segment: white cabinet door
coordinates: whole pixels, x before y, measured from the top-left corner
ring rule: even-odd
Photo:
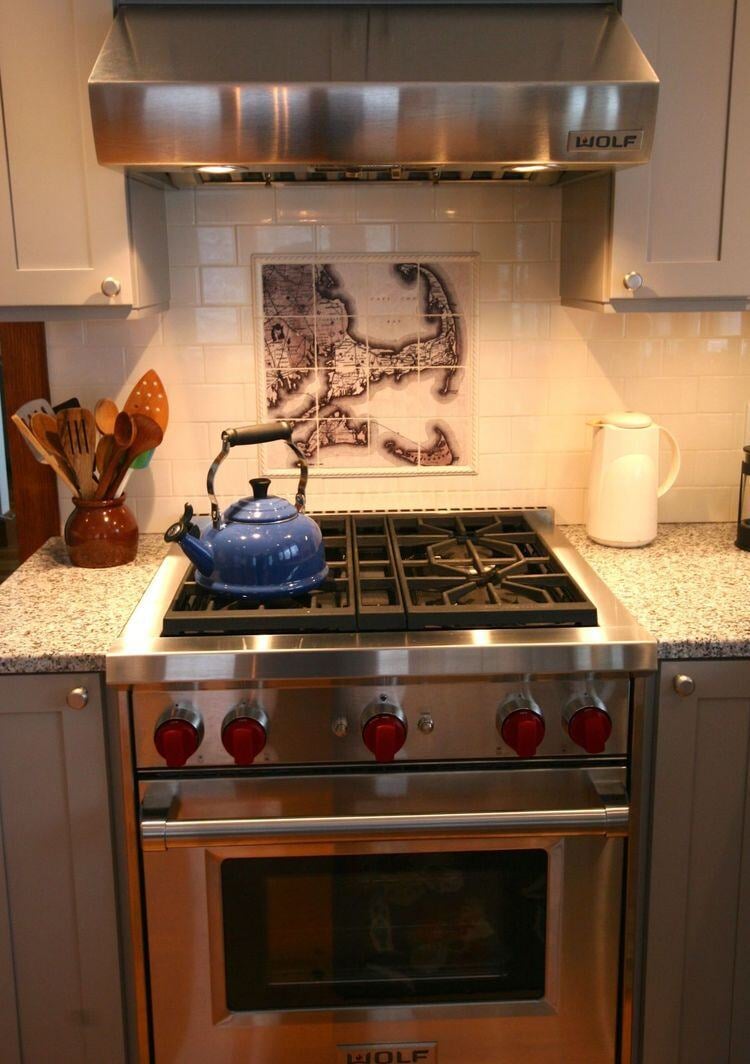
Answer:
[[[115,894],[115,882],[100,675],[94,674],[0,676],[0,991],[0,1061],[31,1064],[124,1064],[126,1057]],[[65,701],[69,690],[83,685],[88,689],[88,704],[81,710],[70,709]]]
[[[87,80],[112,19],[112,0],[0,0],[0,77],[7,162],[0,157],[0,306],[129,306],[134,304],[125,180],[122,174],[97,165],[89,112]],[[108,298],[100,287],[106,277],[115,277],[121,285],[119,294]]]
[[[616,300],[750,297],[750,209],[747,202],[750,185],[750,0],[623,0],[622,15],[658,74],[661,82],[654,150],[650,164],[619,173],[615,176],[610,299]],[[643,275],[644,285],[629,296],[622,278],[631,271]]]

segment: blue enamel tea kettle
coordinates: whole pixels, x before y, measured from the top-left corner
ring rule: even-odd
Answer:
[[[186,502],[182,517],[165,532],[166,542],[176,542],[194,565],[196,582],[211,591],[260,603],[310,592],[323,582],[328,573],[320,528],[303,510],[308,473],[305,458],[292,440],[292,427],[286,421],[225,430],[222,434],[222,450],[211,466],[207,478],[207,493],[211,501],[211,525],[204,533],[192,522],[193,508]],[[260,477],[250,481],[254,494],[232,503],[222,516],[214,490],[215,474],[233,446],[259,443],[284,440],[296,455],[300,474],[295,503],[268,494],[270,480]]]

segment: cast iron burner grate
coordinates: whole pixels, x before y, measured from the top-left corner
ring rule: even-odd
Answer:
[[[404,592],[409,630],[577,625],[597,625],[596,611],[544,541],[522,514],[472,513],[395,516],[389,518],[399,574]]]
[[[180,585],[164,618],[163,635],[212,634],[258,634],[533,627],[538,626],[596,626],[597,611],[523,515],[513,511],[463,514],[363,515],[319,518],[330,574],[322,586],[311,594],[258,605],[209,593],[195,582],[192,566]]]

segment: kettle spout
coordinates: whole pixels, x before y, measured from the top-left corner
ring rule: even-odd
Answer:
[[[165,541],[178,543],[182,551],[196,567],[202,575],[209,577],[213,571],[214,567],[213,553],[211,545],[200,541],[200,531],[197,525],[192,524],[193,508],[186,502],[183,514],[179,521],[170,526],[164,534]]]

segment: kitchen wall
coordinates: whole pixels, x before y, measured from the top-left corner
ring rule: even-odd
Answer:
[[[560,192],[551,188],[448,185],[439,186],[219,188],[167,193],[172,300],[169,312],[132,321],[68,321],[47,325],[48,356],[53,403],[75,394],[86,405],[107,394],[121,403],[137,378],[151,365],[162,375],[172,407],[167,437],[147,470],[133,473],[127,488],[143,531],[161,531],[180,513],[185,499],[204,504],[206,467],[219,449],[221,428],[258,419],[259,354],[256,350],[250,264],[254,254],[320,252],[323,262],[338,253],[402,251],[406,254],[476,251],[481,256],[477,354],[477,474],[316,477],[312,472],[308,499],[311,510],[550,504],[563,522],[583,521],[591,434],[586,419],[616,408],[645,410],[674,433],[683,449],[683,465],[676,487],[659,504],[665,521],[732,520],[750,386],[750,313],[604,315],[559,306]],[[247,479],[258,472],[257,453],[247,450],[224,463],[218,485],[226,501],[246,492]],[[289,494],[292,484],[282,479],[275,490]]]

